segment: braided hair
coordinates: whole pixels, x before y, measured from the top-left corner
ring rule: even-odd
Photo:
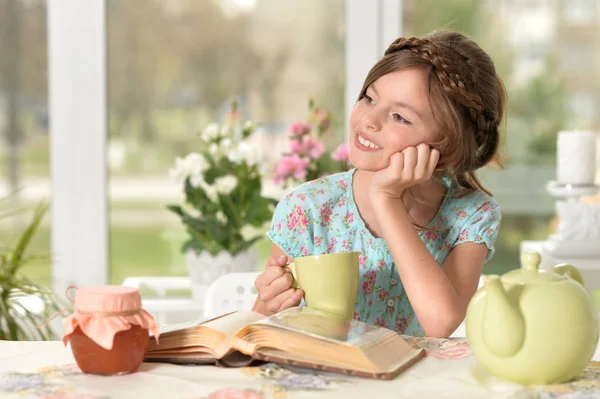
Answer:
[[[440,30],[423,37],[400,37],[390,44],[383,56],[371,69],[365,80],[359,99],[363,97],[368,87],[380,77],[388,73],[408,68],[423,68],[429,70],[429,101],[439,132],[440,140],[431,145],[440,151],[440,162],[437,167],[444,170],[446,175],[455,179],[464,187],[489,193],[481,184],[475,174],[476,170],[492,162],[501,165],[498,155],[500,139],[499,127],[503,117],[506,101],[506,93],[503,83],[496,73],[493,61],[475,42],[459,33],[447,30]]]

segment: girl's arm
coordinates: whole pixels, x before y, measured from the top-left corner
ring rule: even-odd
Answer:
[[[389,247],[401,280],[414,311],[426,335],[437,337],[447,337],[454,332],[465,316],[468,303],[476,290],[488,249],[485,244],[465,243],[456,246],[450,253],[442,268],[433,257],[416,232],[408,213],[402,201],[385,195],[371,197],[376,211],[382,233]]]

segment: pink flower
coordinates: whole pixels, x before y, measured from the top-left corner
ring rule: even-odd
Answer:
[[[290,142],[291,153],[296,154],[302,155],[303,153],[303,146],[300,141],[296,139],[292,139]]]
[[[349,211],[345,217],[345,222],[348,224],[350,224],[354,222],[354,215],[353,213]]]
[[[238,388],[225,388],[212,392],[208,397],[208,399],[262,399],[265,397],[262,393],[254,391],[237,389]]]
[[[308,135],[302,136],[302,149],[303,153],[307,155],[313,159],[317,159],[326,151],[323,144],[318,138]]]
[[[398,317],[396,320],[396,328],[397,332],[403,333],[405,332],[408,325],[408,321],[406,317],[402,317],[402,318],[399,319]]]
[[[467,215],[466,211],[462,210],[460,210],[456,212],[456,215],[458,219],[463,219],[467,217]]]
[[[292,155],[284,156],[275,167],[274,174],[274,180],[276,184],[282,183],[287,177],[292,176],[297,179],[302,179],[306,176],[309,163],[309,160],[304,158],[299,157],[296,153]]]
[[[310,125],[305,122],[301,121],[297,121],[290,125],[289,129],[293,137],[299,137],[309,132],[311,128]]]
[[[346,161],[348,160],[349,152],[349,146],[347,143],[343,143],[338,146],[333,153],[332,152],[331,158],[336,161]]]
[[[317,138],[313,136],[309,135],[305,135],[300,139],[291,139],[290,144],[291,152],[300,156],[307,156],[312,159],[318,159],[325,151],[323,143]]]
[[[364,295],[369,295],[371,294],[373,289],[374,281],[368,280],[363,280],[362,287],[362,288]]]
[[[322,208],[320,211],[321,221],[320,225],[325,227],[326,226],[330,223],[332,214],[332,210],[329,206]]]
[[[378,298],[382,301],[383,301],[388,298],[388,293],[386,289],[381,288],[380,292],[379,290]],[[393,306],[393,303],[392,304]]]
[[[329,114],[326,112],[322,110],[317,110],[316,113],[317,118],[319,121],[319,126],[321,130],[322,131],[327,130],[330,125],[330,121]]]
[[[382,327],[388,328],[388,325],[382,317],[378,317],[375,321],[375,325]]]

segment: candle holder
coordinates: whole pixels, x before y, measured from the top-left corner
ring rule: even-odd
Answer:
[[[545,251],[557,257],[580,258],[600,256],[600,205],[581,201],[582,197],[596,195],[600,189],[600,185],[592,184],[560,184],[554,181],[549,181],[546,187],[549,194],[556,199],[556,213],[559,219],[557,232],[549,237],[544,246]]]

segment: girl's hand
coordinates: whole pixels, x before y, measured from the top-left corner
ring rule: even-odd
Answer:
[[[273,314],[295,306],[299,305],[304,294],[301,289],[292,288],[293,278],[290,272],[284,266],[292,262],[292,259],[284,255],[272,256],[268,259],[265,267],[265,271],[260,274],[255,281],[255,286],[258,292],[258,298],[252,310],[269,316]]]
[[[435,170],[439,160],[439,151],[435,149],[431,149],[427,144],[420,144],[416,147],[408,147],[401,152],[396,153],[391,156],[390,162],[388,167],[375,173],[371,184],[370,191],[371,197],[383,196],[396,199],[400,198],[404,190],[415,185],[429,180]]]

